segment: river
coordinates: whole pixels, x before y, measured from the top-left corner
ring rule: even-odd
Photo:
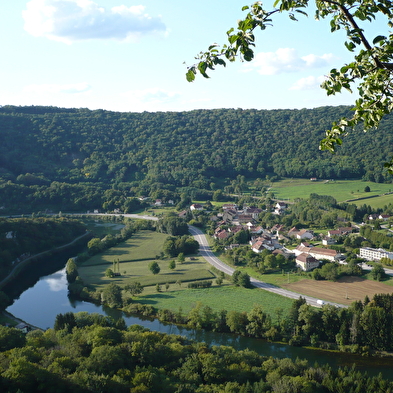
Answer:
[[[127,325],[138,324],[155,331],[173,334],[179,334],[200,342],[204,342],[209,345],[223,345],[232,346],[239,350],[248,348],[257,352],[261,355],[281,358],[288,357],[294,359],[298,357],[308,359],[310,366],[316,362],[320,364],[328,363],[335,368],[339,366],[351,366],[355,363],[359,370],[366,371],[371,375],[377,375],[380,371],[385,378],[392,379],[393,361],[366,358],[348,354],[307,349],[281,344],[267,342],[263,340],[244,337],[231,334],[224,334],[184,328],[169,324],[162,323],[157,320],[142,319],[134,316],[126,315],[120,311],[82,301],[71,300],[68,295],[67,282],[64,268],[52,274],[43,276],[33,285],[24,291],[7,310],[15,316],[35,326],[45,329],[53,327],[56,315],[60,313],[86,311],[90,313],[100,313],[116,318],[124,317]]]

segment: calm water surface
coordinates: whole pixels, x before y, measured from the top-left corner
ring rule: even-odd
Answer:
[[[377,375],[380,371],[385,378],[393,379],[393,361],[387,362],[381,362],[377,359],[364,358],[347,354],[305,349],[280,344],[270,343],[263,340],[247,338],[235,335],[210,332],[183,328],[168,324],[164,324],[156,320],[149,320],[127,315],[117,310],[82,301],[72,301],[68,296],[67,282],[64,268],[53,274],[41,277],[35,285],[25,290],[7,311],[27,322],[43,329],[53,327],[56,315],[60,313],[86,311],[90,313],[98,313],[108,315],[116,319],[123,317],[128,325],[139,324],[152,330],[172,334],[179,334],[200,342],[204,342],[209,345],[228,345],[240,350],[247,348],[254,350],[261,355],[281,358],[288,357],[293,359],[300,358],[306,358],[312,366],[316,361],[320,364],[329,363],[332,367],[345,366],[351,367],[354,362],[360,370],[365,371],[372,375]]]

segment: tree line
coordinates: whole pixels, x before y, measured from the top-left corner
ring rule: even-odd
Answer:
[[[379,376],[371,377],[352,368],[334,370],[328,365],[308,364],[307,360],[276,359],[262,356],[251,350],[238,350],[225,346],[208,346],[203,343],[194,342],[180,336],[154,332],[137,325],[127,327],[122,319],[117,321],[105,316],[82,312],[61,314],[56,317],[54,328],[45,331],[37,330],[24,334],[18,329],[0,326],[0,390],[10,392],[96,392],[117,392],[210,393],[215,392],[238,393],[258,393],[319,392],[323,393],[343,391],[348,392],[360,391],[373,393],[378,391],[389,392],[393,391],[393,383]]]

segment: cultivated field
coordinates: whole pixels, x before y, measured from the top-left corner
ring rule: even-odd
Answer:
[[[353,302],[358,300],[363,301],[366,295],[371,299],[374,294],[387,293],[393,293],[393,287],[380,282],[369,280],[359,277],[343,277],[336,282],[324,281],[318,281],[306,279],[293,283],[280,285],[284,288],[304,295],[308,295],[316,298],[341,304],[349,305]]]
[[[308,198],[311,193],[315,193],[321,195],[332,195],[339,203],[351,199],[369,197],[375,195],[379,195],[393,190],[393,184],[383,184],[370,182],[366,182],[359,180],[333,180],[335,181],[325,180],[311,181],[308,179],[286,179],[276,182],[274,182],[270,191],[273,192],[276,198],[285,200],[286,199],[293,200],[297,198]],[[360,204],[370,204],[374,198],[359,201]],[[371,192],[363,192],[366,186],[370,187]],[[393,195],[390,195],[390,200],[393,201]],[[357,204],[359,202],[352,202]]]

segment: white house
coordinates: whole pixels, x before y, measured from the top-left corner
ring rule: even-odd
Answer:
[[[200,204],[194,203],[196,204],[192,204],[190,207],[190,210],[194,211],[193,210],[199,211],[203,210],[203,206]]]
[[[309,240],[313,239],[314,236],[312,232],[308,230],[304,229],[302,229],[296,234],[296,238],[299,239],[303,240],[304,239],[309,239]]]
[[[302,253],[306,253],[312,256],[317,259],[325,259],[330,261],[334,261],[339,258],[340,254],[336,251],[335,250],[316,247],[308,247],[301,244],[294,251],[295,255],[298,256]]]
[[[367,247],[362,247],[364,248],[360,248],[360,257],[365,259],[369,261],[379,261],[383,258],[386,258],[393,259],[393,252],[389,252],[381,248],[376,249]]]

